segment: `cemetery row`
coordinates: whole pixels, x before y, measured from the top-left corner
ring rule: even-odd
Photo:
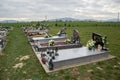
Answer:
[[[73,36],[72,34],[71,39],[68,39],[67,34],[66,32],[67,28],[63,28],[58,32],[56,36],[52,36],[50,33],[50,31],[49,27],[44,25],[45,26],[38,25],[40,26],[35,25],[37,26],[28,26],[22,27],[23,30],[32,48],[39,61],[43,67],[44,69],[47,73],[57,71],[63,69],[69,68],[71,67],[83,65],[91,63],[105,60],[110,59],[115,57],[109,54],[109,49],[107,47],[108,43],[107,40],[107,36],[103,36],[97,33],[94,33],[93,31],[91,38],[87,43],[86,46],[83,46],[81,41],[80,40],[80,34],[78,30],[74,29],[73,32]]]

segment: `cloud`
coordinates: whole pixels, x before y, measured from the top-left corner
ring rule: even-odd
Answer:
[[[65,17],[71,17],[81,19],[98,19],[104,19],[115,18],[117,17],[117,13],[120,12],[120,0],[88,0],[51,0],[53,1],[49,0],[1,0],[0,5],[0,20],[5,19],[18,19],[23,18],[31,20],[44,20],[46,15],[47,17],[48,15],[48,19],[58,18]]]

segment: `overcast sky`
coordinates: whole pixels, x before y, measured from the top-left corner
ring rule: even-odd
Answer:
[[[119,13],[120,11],[120,0],[0,0],[0,20],[5,20],[7,19],[12,20],[10,19],[19,20],[45,20],[45,16],[47,16],[47,19],[53,19],[57,18],[70,17],[80,19],[94,19],[101,20],[113,18],[117,18],[118,11]]]

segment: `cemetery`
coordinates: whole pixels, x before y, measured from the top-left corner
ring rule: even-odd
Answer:
[[[39,33],[43,33],[46,34],[38,37],[35,36],[29,37],[31,35],[27,35],[30,45],[31,45],[34,52],[41,64],[46,72],[47,73],[57,71],[59,70],[68,68],[78,66],[92,63],[97,62],[114,58],[115,57],[109,54],[109,50],[106,46],[110,44],[107,44],[107,36],[103,36],[97,33],[92,33],[91,35],[91,39],[87,42],[86,46],[83,46],[81,41],[80,40],[80,34],[78,30],[73,30],[73,34],[69,40],[67,37],[66,28],[62,28],[57,34],[57,36],[53,36],[49,33],[44,30],[44,26],[42,30],[41,28],[41,32],[39,30]],[[33,33],[38,33],[37,30]],[[26,35],[26,30],[24,30],[24,31]],[[33,31],[29,32],[31,34],[32,32]]]

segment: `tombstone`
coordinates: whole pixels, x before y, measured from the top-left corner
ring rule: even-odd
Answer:
[[[101,35],[96,33],[92,33],[92,38],[94,42],[95,40],[95,46],[97,49],[98,45],[101,45],[103,48],[104,44],[102,40],[102,36]]]

